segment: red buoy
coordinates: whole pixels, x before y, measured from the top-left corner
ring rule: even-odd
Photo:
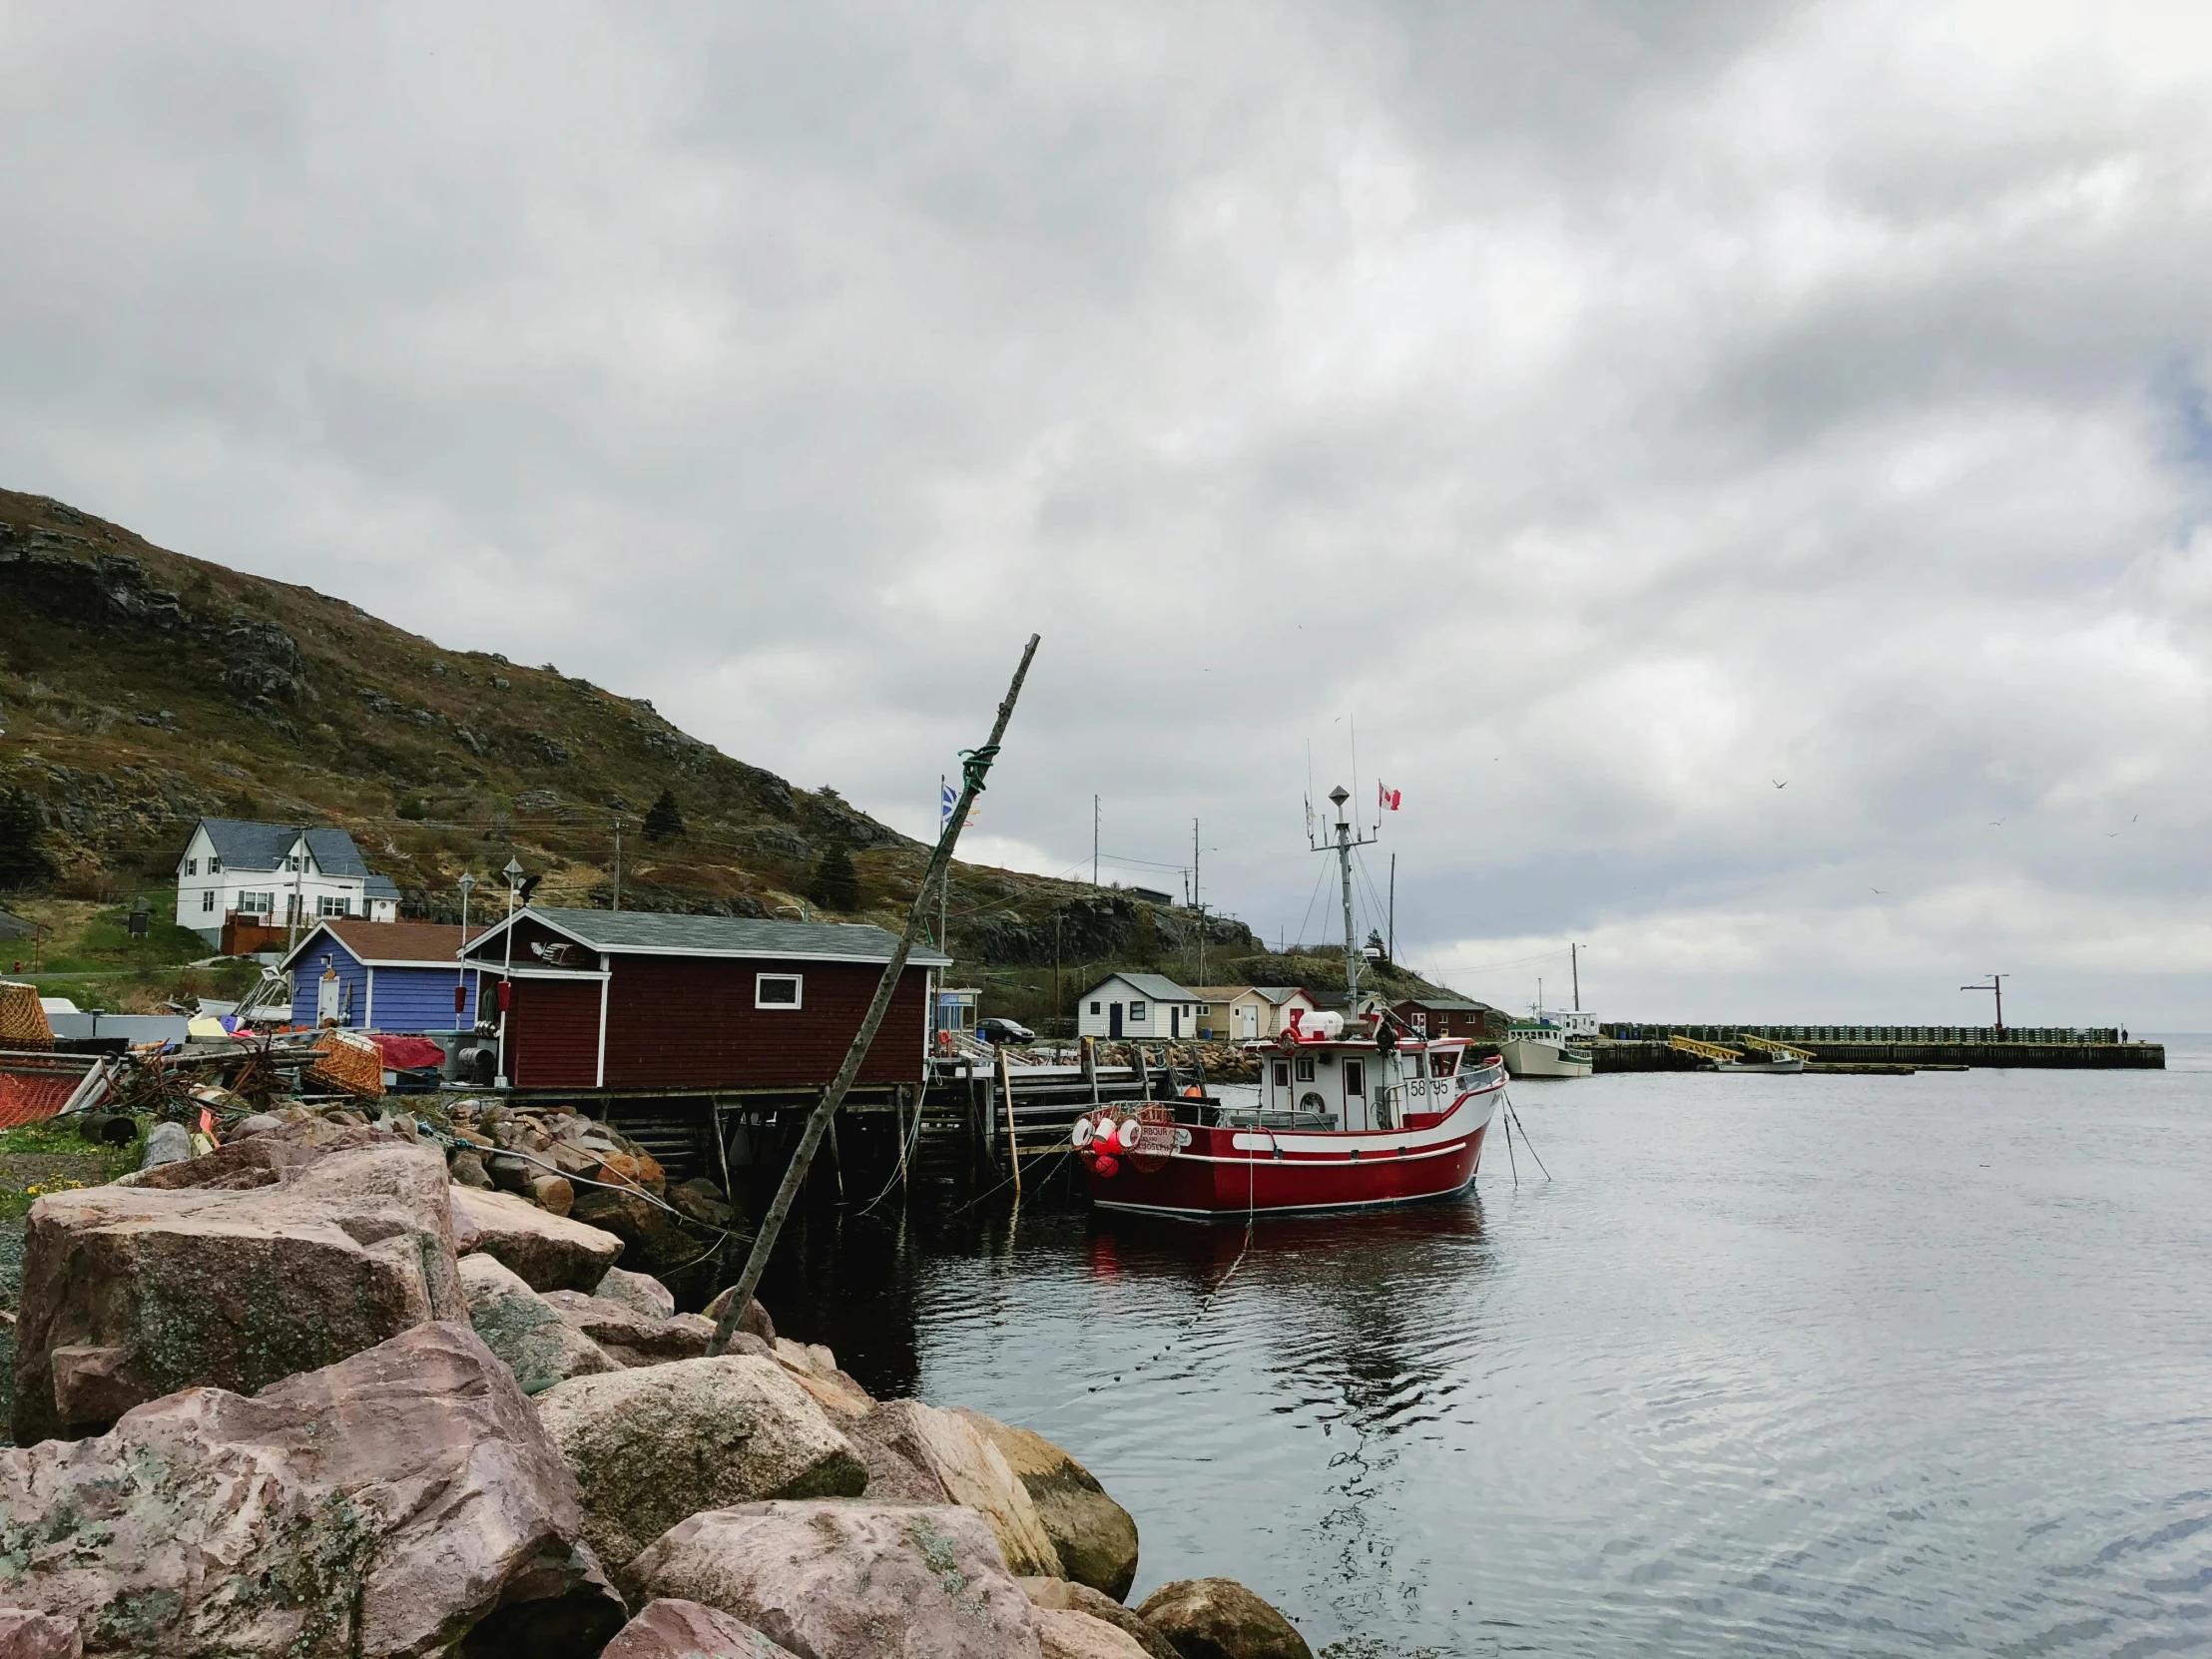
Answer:
[[[1099,1176],[1110,1179],[1118,1173],[1120,1165],[1118,1159],[1110,1155],[1103,1155],[1098,1157],[1092,1167]]]

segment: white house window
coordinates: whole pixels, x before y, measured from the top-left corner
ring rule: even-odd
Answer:
[[[216,906],[216,891],[213,887],[203,891],[203,912],[213,912]]]
[[[1141,1022],[1147,1019],[1147,1004],[1143,1001],[1132,1001],[1129,1005],[1129,1016],[1132,1021]]]
[[[1100,1014],[1102,1005],[1099,1000],[1093,1000],[1090,1004],[1090,1012],[1093,1016]]]
[[[323,896],[318,899],[317,914],[322,917],[345,917],[350,915],[349,900],[343,896]]]
[[[208,860],[208,873],[212,875],[221,873],[222,865],[220,857],[211,855]]]
[[[273,913],[275,908],[275,894],[271,891],[254,892],[248,891],[239,895],[238,909],[243,913],[267,915]]]
[[[803,980],[801,975],[763,973],[756,976],[756,1006],[760,1008],[797,1009],[802,1006]]]
[[[187,858],[185,866],[185,873],[189,876],[198,875],[198,858]]]

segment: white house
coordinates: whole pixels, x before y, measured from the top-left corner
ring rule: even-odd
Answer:
[[[339,829],[318,829],[208,818],[201,820],[179,861],[177,922],[219,945],[226,917],[236,912],[280,927],[294,920],[309,925],[323,917],[349,917],[378,921],[396,921],[399,892],[388,878],[369,872],[350,834]]]
[[[1274,1039],[1286,1028],[1293,1007],[1311,1014],[1317,1005],[1311,995],[1299,987],[1212,986],[1196,988],[1192,993],[1201,1000],[1199,1035],[1217,1040],[1237,1042]]]
[[[1144,973],[1116,973],[1084,994],[1078,1004],[1077,1035],[1084,1036],[1154,1040],[1178,1040],[1197,1037],[1204,997],[1160,975]]]

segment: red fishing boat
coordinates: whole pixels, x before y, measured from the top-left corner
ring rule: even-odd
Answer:
[[[1486,1133],[1505,1099],[1506,1069],[1497,1055],[1476,1056],[1465,1037],[1427,1038],[1404,1030],[1384,1006],[1361,1013],[1360,958],[1353,934],[1350,863],[1356,840],[1342,811],[1349,794],[1340,788],[1330,798],[1340,810],[1335,838],[1322,847],[1339,853],[1344,887],[1350,1020],[1334,1011],[1294,1017],[1276,1042],[1246,1044],[1263,1055],[1258,1097],[1250,1103],[1223,1101],[1193,1089],[1189,1097],[1096,1107],[1077,1119],[1070,1132],[1093,1203],[1105,1208],[1198,1219],[1358,1210],[1438,1200],[1463,1192],[1475,1177]]]

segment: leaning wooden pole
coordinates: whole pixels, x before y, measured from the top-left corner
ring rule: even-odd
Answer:
[[[965,754],[962,793],[940,835],[901,934],[841,1066],[808,1120],[803,1135],[758,1232],[739,1280],[729,1295],[708,1348],[709,1355],[723,1354],[755,1294],[782,1229],[808,1176],[813,1157],[857,1074],[887,1012],[916,938],[923,931],[933,881],[948,875],[954,845],[1002,740],[1040,640],[1030,636],[985,747]]]

